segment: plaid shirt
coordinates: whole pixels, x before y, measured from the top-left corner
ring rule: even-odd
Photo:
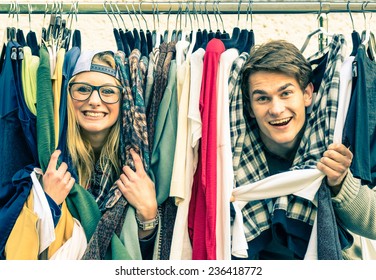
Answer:
[[[335,35],[328,47],[328,61],[320,87],[313,101],[312,111],[307,116],[306,128],[295,156],[291,170],[314,168],[333,139],[339,89],[339,75],[345,52],[345,38],[341,35]],[[234,62],[231,70],[229,82],[230,102],[230,118],[234,174],[236,187],[261,180],[270,175],[256,121],[252,119],[246,120],[243,111],[243,103],[240,85],[242,76],[241,70],[249,55],[243,52]],[[313,225],[317,210],[311,201],[292,195],[277,198],[274,202],[270,199],[249,202],[242,210],[245,234],[248,242],[252,240],[271,227],[271,219],[274,211],[278,209],[285,210],[287,217]],[[317,53],[315,57],[323,56],[323,53]]]

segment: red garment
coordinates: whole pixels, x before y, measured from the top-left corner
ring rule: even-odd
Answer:
[[[192,259],[197,260],[216,260],[216,201],[217,179],[217,157],[216,155],[217,141],[217,73],[221,54],[226,50],[221,40],[212,38],[207,45],[204,57],[202,82],[200,96],[200,112],[202,124],[202,136],[200,140],[200,146],[198,164],[194,179],[192,190],[192,195],[189,207],[188,222],[189,233],[192,245]]]

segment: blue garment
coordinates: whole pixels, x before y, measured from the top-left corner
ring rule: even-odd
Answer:
[[[67,97],[68,83],[72,76],[73,71],[75,67],[77,61],[80,55],[81,51],[79,47],[73,47],[64,55],[63,72],[63,76],[60,101],[59,116],[60,129],[59,134],[58,149],[62,150],[62,155],[63,161],[66,161],[66,141],[67,119]]]
[[[344,129],[343,138],[343,143],[350,148],[353,154],[353,160],[350,168],[354,177],[361,179],[363,184],[367,184],[376,185],[376,96],[376,64],[367,57],[366,51],[364,45],[360,45],[357,54],[353,63],[356,76],[353,81],[353,90]]]
[[[19,73],[19,66],[18,59],[22,58],[22,49],[18,43],[11,41],[6,45],[5,58],[0,76],[0,153],[1,157],[0,164],[0,259],[4,259],[4,247],[7,239],[29,193],[31,185],[31,178],[26,179],[27,183],[23,181],[19,181],[20,176],[23,178],[28,177],[24,174],[30,174],[31,167],[26,167],[30,164],[34,165],[35,161],[34,154],[30,148],[32,137],[32,132],[27,133],[30,138],[25,138],[25,124],[27,124],[27,114],[22,106],[22,95]],[[20,174],[15,174],[20,171]]]

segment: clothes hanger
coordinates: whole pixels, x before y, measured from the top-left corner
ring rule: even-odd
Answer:
[[[131,52],[131,49],[128,42],[127,37],[125,33],[127,29],[123,18],[121,14],[120,10],[117,3],[114,4],[114,5],[121,20],[123,24],[124,29],[120,27],[119,30],[119,32],[123,47],[126,57],[130,57],[129,56]]]
[[[143,15],[141,6],[142,2],[142,0],[139,3],[139,12],[144,21],[146,27],[146,31],[145,31],[141,28],[139,32],[141,40],[141,55],[143,56],[147,56],[149,55],[148,46],[146,35],[147,32],[151,33],[150,32],[147,22],[144,16]]]
[[[350,1],[348,1],[347,4],[347,9],[351,20],[352,26],[352,30],[353,30],[351,34],[352,42],[352,48],[353,46],[350,56],[355,56],[357,52],[359,46],[361,42],[360,36],[358,32],[355,29],[354,23],[350,8]]]
[[[368,56],[372,61],[374,61],[376,57],[376,42],[374,34],[371,31],[370,24],[372,17],[372,12],[369,20],[367,20],[365,13],[365,9],[369,2],[369,1],[362,3],[362,9],[365,25],[365,29],[362,33],[361,40],[361,45],[365,46]]]
[[[221,15],[221,13],[219,8],[219,4],[220,0],[216,1],[216,11],[218,15],[222,25],[222,30],[220,38],[223,39],[229,39],[230,37],[229,33],[226,32],[224,25],[223,19]]]
[[[205,26],[205,21],[201,7],[201,1],[200,4],[200,12],[202,19],[203,26],[202,35],[202,41],[200,46],[198,47],[205,49],[207,44],[209,40],[208,33],[208,31]]]
[[[132,1],[132,6],[133,12],[135,16],[138,23],[139,29],[138,29],[134,27],[133,29],[134,43],[134,48],[132,49],[137,49],[141,51],[141,41],[140,37],[139,30],[141,30],[141,27],[140,22],[138,18],[137,13],[134,6],[134,4]]]
[[[132,23],[132,28],[128,29],[125,26],[125,35],[126,41],[129,47],[130,51],[134,49],[135,40],[134,38],[133,31],[135,27],[134,28],[134,23],[129,9],[128,4],[125,4],[125,5],[127,12],[128,15],[130,19],[131,25]]]
[[[104,1],[103,6],[105,12],[110,20],[112,26],[114,38],[115,38],[115,42],[118,50],[123,51],[124,53],[124,48],[120,35],[119,31],[115,26],[112,19],[110,14],[109,13],[107,9],[107,2],[109,1]],[[112,7],[110,4],[110,8],[112,9]]]
[[[315,30],[308,34],[304,43],[300,50],[302,54],[304,52],[311,38],[316,34],[320,35],[321,34],[327,37],[332,37],[334,34],[329,33],[324,27],[320,26],[319,27],[319,28]],[[320,0],[320,9],[318,14],[317,19],[319,22],[319,24],[321,24],[320,20],[322,16],[322,3]]]
[[[16,15],[16,40],[20,45],[22,47],[27,45],[25,37],[22,29],[18,28],[19,24],[19,13],[20,9],[18,4],[17,2],[15,3],[16,5],[15,11]]]
[[[32,32],[31,21],[32,7],[30,3],[28,3],[28,11],[29,27],[29,31],[26,37],[26,41],[28,46],[30,47],[33,56],[39,56],[39,46],[37,40],[36,34],[33,30]]]
[[[151,36],[151,48],[152,48],[156,45],[157,35],[155,19],[156,15],[155,14],[157,11],[158,21],[158,29],[159,27],[159,19],[158,12],[159,14],[158,7],[158,2],[155,10],[154,6],[155,4],[154,0],[153,0],[152,4],[152,8],[153,24],[153,30]],[[153,51],[149,49],[149,53],[151,51]]]
[[[215,33],[213,31],[211,26],[211,22],[209,16],[207,8],[207,2],[209,1],[205,1],[205,11],[208,21],[209,26],[208,37],[208,41],[209,41],[215,37]]]
[[[163,35],[163,40],[164,42],[168,42],[169,35],[170,29],[169,31],[170,17],[172,7],[170,1],[168,2],[170,3],[167,17],[167,25]]]
[[[195,52],[202,44],[203,40],[203,36],[202,31],[200,27],[200,23],[196,7],[196,1],[193,2],[193,7],[194,17],[196,21],[197,30],[196,34],[196,38],[195,43],[193,47],[193,51],[191,52]]]
[[[175,29],[172,30],[171,37],[169,42],[176,41],[177,41],[177,31],[178,33],[177,26],[179,17],[181,10],[181,4],[179,1],[179,6],[176,17],[175,24]]]
[[[237,17],[237,22],[236,26],[234,26],[231,37],[227,39],[222,39],[222,41],[224,44],[226,49],[232,48],[235,46],[239,39],[240,31],[241,31],[239,27],[240,17],[240,9],[242,2],[242,0],[239,0],[238,4]]]
[[[218,21],[217,14],[215,6],[216,2],[214,1],[212,5],[212,13],[214,16],[216,24],[216,29],[215,33],[213,30],[214,36],[214,38],[220,39],[222,31],[221,33],[221,29],[220,31]]]
[[[238,47],[239,53],[246,52],[246,53],[250,53],[251,48],[253,47],[255,43],[253,27],[253,12],[252,14],[253,8],[253,1],[249,1],[248,7],[247,10],[246,22],[248,22],[248,13],[250,16],[250,29],[248,30],[248,34],[246,43],[243,46],[239,45],[239,42],[242,40],[238,40],[238,45],[237,43]]]

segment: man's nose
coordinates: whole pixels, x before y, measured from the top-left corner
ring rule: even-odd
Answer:
[[[284,112],[285,108],[285,107],[284,103],[279,100],[273,100],[271,103],[269,110],[269,114],[275,116],[277,116]]]

